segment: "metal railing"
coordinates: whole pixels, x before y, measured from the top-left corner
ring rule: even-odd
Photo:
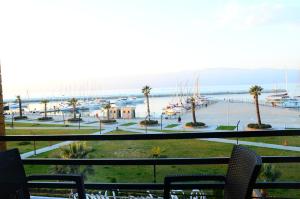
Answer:
[[[239,138],[254,137],[287,136],[300,136],[300,130],[272,130],[268,131],[250,131],[228,132],[175,133],[161,134],[136,134],[102,135],[22,135],[0,136],[0,141],[74,141],[106,141],[129,140],[161,140],[215,138]],[[208,158],[140,158],[118,159],[70,159],[66,160],[51,158],[33,158],[23,159],[23,163],[26,165],[142,165],[198,165],[227,164],[230,158],[226,157],[210,157]],[[162,190],[164,185],[161,183],[86,183],[85,185],[86,189],[90,189],[111,190],[115,189],[136,190]],[[300,178],[298,182],[262,182],[256,183],[255,188],[263,189],[300,189]],[[300,163],[300,152],[298,156],[262,156],[263,163],[287,163],[291,164],[296,163]],[[30,188],[75,188],[75,184],[62,182],[30,182]],[[203,189],[224,189],[224,183],[215,183],[213,184],[192,184],[174,185],[174,189],[190,189],[194,188]]]

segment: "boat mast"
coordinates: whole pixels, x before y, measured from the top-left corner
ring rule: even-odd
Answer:
[[[287,93],[288,91],[288,78],[287,69],[285,72],[285,87]]]

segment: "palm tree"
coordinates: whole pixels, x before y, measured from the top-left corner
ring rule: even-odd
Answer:
[[[255,103],[256,107],[256,111],[258,123],[259,126],[261,126],[262,122],[261,124],[261,120],[259,106],[258,96],[262,94],[261,93],[263,89],[263,88],[257,85],[255,85],[250,88],[249,93],[253,96]]]
[[[110,118],[110,111],[111,105],[109,101],[104,107],[104,108],[106,111],[107,116],[107,120],[111,119]]]
[[[75,98],[71,98],[69,101],[69,106],[70,104],[73,108],[72,107],[73,114],[73,118],[76,119],[76,108],[78,104],[78,100]]]
[[[2,82],[1,67],[1,63],[0,65],[0,136],[4,136],[6,135],[5,130],[5,126],[3,110],[3,99],[2,86]],[[6,146],[6,142],[0,142],[0,151],[5,151],[7,147]]]
[[[18,101],[19,107],[19,115],[21,119],[23,117],[22,108],[22,101],[20,96],[19,94],[16,98],[17,103]]]
[[[49,102],[49,100],[45,99],[40,102],[43,104],[44,104],[44,118],[47,118],[47,105]]]
[[[192,114],[193,122],[195,125],[197,123],[196,119],[195,108],[196,110],[195,98],[193,97],[191,97],[191,102],[192,108],[191,106],[192,110]]]
[[[76,142],[71,144],[64,148],[60,148],[60,152],[58,156],[58,158],[65,159],[65,160],[70,159],[85,159],[89,158],[89,153],[93,151],[91,148],[87,147],[86,143],[84,142]],[[89,174],[93,174],[94,172],[93,167],[89,165],[82,168],[80,165],[57,165],[53,167],[53,171],[54,173],[63,174],[83,174],[84,178],[86,178],[88,173]]]
[[[142,92],[146,98],[147,110],[147,115],[149,121],[150,119],[150,112],[149,97],[150,93],[152,88],[149,86],[147,85],[142,88]]]

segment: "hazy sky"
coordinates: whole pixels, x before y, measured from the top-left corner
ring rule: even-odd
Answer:
[[[115,76],[119,77],[149,73],[162,73],[171,71],[192,70],[223,67],[252,68],[263,67],[278,68],[287,67],[294,68],[300,66],[300,0],[251,0],[247,1],[171,0],[84,0],[80,1],[72,0],[68,1],[60,0],[0,0],[0,54],[5,92],[12,94],[24,89],[24,85],[30,85],[34,84],[38,87],[42,81],[49,85],[61,82],[77,80],[84,80]],[[119,80],[116,84],[121,84]]]

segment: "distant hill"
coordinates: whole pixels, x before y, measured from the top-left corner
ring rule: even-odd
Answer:
[[[300,83],[300,69],[290,69],[286,70],[274,69],[238,69],[228,68],[226,69],[208,69],[195,71],[191,71],[173,72],[161,74],[153,75],[144,75],[128,77],[122,77],[122,82],[121,86],[124,88],[134,88],[139,87],[142,85],[148,84],[154,87],[175,87],[179,84],[183,84],[194,85],[197,77],[199,77],[199,83],[202,85],[230,85],[253,84],[276,84],[285,83],[286,75],[287,77],[288,83]],[[107,84],[102,82],[103,87],[111,88],[111,85],[106,80]]]

